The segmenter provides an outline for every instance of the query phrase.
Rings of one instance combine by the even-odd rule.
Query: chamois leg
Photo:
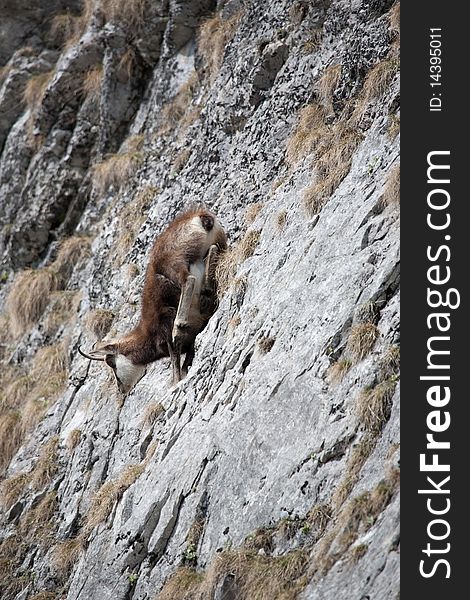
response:
[[[168,342],[168,348],[171,361],[172,369],[172,384],[175,385],[182,379],[181,364],[181,356],[179,348],[175,348]]]
[[[193,342],[186,353],[185,359],[182,368],[182,378],[186,377],[186,376],[194,358],[195,353],[195,349],[194,342]]]
[[[193,297],[195,285],[195,276],[189,275],[181,294],[178,308],[173,327],[172,336],[175,347],[181,349],[182,344],[185,335],[185,331],[189,324],[189,313]]]
[[[205,260],[205,270],[203,282],[202,287],[202,294],[212,294],[214,287],[214,279],[215,269],[218,257],[219,251],[217,245],[212,245],[209,250],[207,256]]]

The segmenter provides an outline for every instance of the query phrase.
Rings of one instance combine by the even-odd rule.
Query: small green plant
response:
[[[131,585],[135,585],[138,579],[138,574],[134,573],[132,573],[128,575],[128,580]]]

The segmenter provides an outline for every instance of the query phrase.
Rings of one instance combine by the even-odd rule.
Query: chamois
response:
[[[136,327],[124,337],[95,345],[92,351],[85,353],[79,348],[79,353],[89,359],[103,361],[112,368],[120,392],[127,393],[143,375],[148,364],[164,357],[170,357],[173,371],[173,383],[177,383],[185,376],[194,356],[194,343],[196,335],[201,331],[214,311],[215,305],[215,295],[213,277],[218,252],[225,249],[227,245],[226,235],[216,215],[206,209],[194,209],[178,215],[157,239],[151,251],[144,284],[140,319]],[[181,368],[181,354],[186,354],[184,363]]]

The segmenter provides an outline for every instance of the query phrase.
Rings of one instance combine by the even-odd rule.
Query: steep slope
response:
[[[0,589],[2,599],[135,600],[173,599],[394,599],[398,597],[399,337],[399,3],[367,1],[159,1],[88,0],[81,14],[59,8],[52,22],[54,35],[44,35],[31,47],[18,49],[14,42],[0,79],[0,212],[2,255],[2,392],[0,407],[1,462],[3,466]],[[187,378],[171,389],[169,361],[154,363],[129,395],[120,397],[106,369],[79,356],[78,346],[128,331],[136,322],[148,253],[155,237],[179,211],[198,202],[219,214],[231,244],[218,269],[220,307],[198,339],[195,361]]]

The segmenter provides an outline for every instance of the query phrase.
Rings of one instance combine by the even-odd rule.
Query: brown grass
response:
[[[258,341],[258,346],[262,354],[265,354],[271,351],[272,347],[273,347],[275,342],[275,338],[267,336],[262,336]]]
[[[43,321],[43,328],[45,333],[51,337],[55,336],[61,327],[71,322],[73,323],[77,314],[82,297],[82,293],[74,291],[57,291],[50,294],[50,307]]]
[[[221,254],[216,267],[215,277],[217,284],[217,291],[219,298],[230,288],[234,280],[238,266],[253,254],[259,241],[260,235],[260,231],[254,230],[248,230],[240,240]]]
[[[15,504],[21,496],[29,480],[27,473],[21,473],[4,480],[1,484],[0,489],[0,502],[3,508],[7,510]]]
[[[176,571],[166,582],[162,590],[154,600],[190,600],[196,597],[193,594],[197,592],[204,579],[204,575],[189,567],[179,567]]]
[[[73,429],[69,434],[67,438],[66,445],[67,448],[69,452],[73,452],[80,442],[82,434],[80,429]]]
[[[27,375],[15,368],[6,369],[1,377],[2,391],[0,406],[0,473],[5,469],[29,432],[33,429],[41,418],[49,403],[54,400],[65,384],[67,376],[67,357],[63,344],[57,344],[41,348],[36,355]]]
[[[364,359],[371,351],[379,335],[379,331],[373,323],[369,322],[364,322],[353,326],[350,331],[347,343],[347,351],[348,351],[352,361],[356,363]]]
[[[246,225],[250,226],[256,219],[265,204],[262,202],[257,202],[248,206],[245,211],[244,217]]]
[[[50,483],[58,471],[58,456],[59,438],[58,435],[51,437],[41,449],[38,459],[30,475],[30,483],[32,488],[38,490],[42,489],[46,485]]]
[[[358,123],[365,112],[369,104],[381,97],[386,93],[399,68],[399,60],[396,58],[386,58],[377,64],[370,70],[365,79],[363,87],[359,96],[358,102],[351,119],[352,123]]]
[[[63,241],[60,245],[56,258],[52,264],[51,267],[60,279],[62,286],[68,280],[77,264],[83,259],[91,256],[91,242],[90,238],[83,236],[73,236]]]
[[[399,205],[400,201],[400,165],[397,165],[389,171],[383,193],[381,199],[384,206]]]
[[[83,82],[83,91],[86,97],[96,103],[99,99],[101,94],[101,89],[104,71],[102,65],[99,65],[88,71],[85,76]]]
[[[400,33],[400,2],[396,2],[390,10],[389,14],[390,28],[394,34],[399,35]]]
[[[142,150],[143,140],[142,136],[132,136],[124,146],[121,152],[110,156],[95,166],[93,170],[93,183],[96,190],[101,194],[105,193],[111,186],[118,190],[132,177],[139,166],[142,162],[144,157]]]
[[[401,125],[400,122],[400,116],[396,114],[392,114],[389,118],[389,122],[387,130],[387,133],[391,140],[394,140],[397,136],[399,134]]]
[[[243,12],[240,11],[225,21],[218,13],[201,25],[198,38],[198,50],[203,60],[208,76],[209,82],[213,83],[222,65],[224,59],[224,55],[227,47],[234,36]]]
[[[165,584],[161,592],[156,596],[155,600],[205,600],[213,598],[217,584],[225,574],[231,574],[234,579],[237,592],[237,600],[295,600],[307,581],[303,578],[308,562],[308,553],[304,550],[294,550],[278,557],[272,557],[261,555],[255,551],[242,548],[238,550],[228,550],[218,554],[206,573],[200,573],[187,567],[180,567]]]
[[[125,25],[127,29],[135,33],[139,31],[143,27],[145,20],[146,12],[149,6],[149,0],[103,0],[102,6],[105,17],[107,21],[116,21]]]
[[[357,402],[357,412],[360,420],[368,431],[373,434],[379,434],[389,419],[391,412],[393,394],[396,386],[396,382],[392,380],[386,380],[371,388],[363,390],[359,395]]]
[[[38,593],[31,597],[30,598],[29,600],[57,600],[58,596],[57,592],[52,592],[44,591]]]
[[[123,206],[119,214],[118,223],[118,236],[115,245],[115,249],[113,263],[116,267],[122,265],[126,255],[134,243],[139,231],[146,219],[149,210],[154,199],[160,190],[152,186],[147,186],[139,191],[131,201]]]
[[[317,83],[318,96],[325,109],[330,113],[334,112],[333,105],[333,98],[334,92],[340,80],[342,69],[341,65],[330,65],[325,71]]]
[[[319,543],[315,548],[309,578],[313,577],[315,573],[326,575],[333,565],[342,558],[348,558],[348,551],[360,535],[368,531],[374,524],[379,516],[390,502],[395,494],[399,484],[399,472],[395,469],[391,469],[386,476],[372,491],[368,491],[352,499],[341,508],[337,516],[334,527]],[[354,548],[352,553],[354,557]]]
[[[380,369],[381,379],[396,378],[400,371],[400,346],[396,344],[391,344],[387,349],[382,357],[380,361]]]
[[[156,403],[148,404],[144,412],[143,423],[144,426],[151,427],[155,422],[165,411],[164,407],[161,403],[155,402]]]
[[[350,451],[343,478],[335,490],[332,497],[332,504],[335,508],[339,508],[346,500],[350,495],[357,482],[363,466],[371,454],[375,447],[377,442],[377,437],[369,433],[363,436],[359,443],[352,447]]]
[[[322,137],[315,161],[315,177],[313,183],[304,191],[304,201],[310,214],[317,214],[321,210],[333,193],[348,174],[351,168],[353,155],[363,138],[359,132],[342,124],[338,124],[336,127],[332,128],[329,135]]]
[[[85,320],[85,329],[98,341],[102,340],[111,328],[115,316],[115,312],[105,309],[97,308],[88,313]]]
[[[352,365],[351,361],[347,359],[340,359],[335,362],[329,367],[327,375],[329,382],[337,386],[344,378],[350,369]]]
[[[56,71],[52,70],[51,71],[35,75],[31,77],[26,85],[25,90],[23,95],[23,99],[27,107],[30,111],[34,111],[42,102],[44,96],[49,83]]]
[[[137,63],[137,55],[135,50],[132,46],[128,46],[122,56],[118,64],[118,72],[120,77],[126,81],[130,80],[135,66]]]
[[[11,410],[0,415],[0,474],[2,474],[7,467],[23,440],[23,433],[21,421],[21,416],[18,411],[13,411]]]
[[[312,153],[323,136],[327,134],[327,128],[325,124],[325,111],[323,107],[318,104],[313,103],[306,106],[299,112],[297,123],[293,134],[287,143],[286,152],[286,161],[289,166],[294,166],[301,158]]]
[[[195,70],[188,78],[186,82],[182,84],[175,96],[167,103],[163,106],[159,120],[161,125],[157,135],[162,135],[167,134],[178,127],[180,131],[180,139],[194,120],[198,118],[201,108],[197,107],[190,109],[191,104],[199,84],[198,74]]]
[[[179,173],[184,167],[191,155],[191,151],[187,148],[183,148],[174,158],[172,164],[172,173],[175,174]]]
[[[285,210],[281,210],[275,218],[276,228],[278,232],[282,232],[284,229],[287,222],[287,211]]]
[[[45,269],[34,270],[30,269],[20,272],[15,278],[6,301],[6,306],[9,317],[9,322],[12,335],[16,338],[23,334],[36,324],[42,315],[49,302],[51,292],[57,289],[59,282],[57,275],[51,268],[43,268]]]
[[[118,478],[104,483],[95,495],[92,500],[85,519],[81,535],[85,540],[95,527],[107,520],[115,505],[120,499],[124,493],[137,479],[142,473],[145,467],[145,462],[127,466]]]
[[[73,15],[69,12],[61,14],[59,14],[53,17],[49,33],[49,37],[52,43],[58,46],[63,46],[75,38],[80,28],[80,17]]]
[[[57,15],[52,20],[51,27],[49,33],[49,37],[54,44],[63,46],[67,49],[74,45],[78,42],[85,30],[94,10],[95,0],[82,0],[82,11],[80,15],[71,15],[69,12]]]
[[[71,538],[56,545],[53,551],[52,561],[55,568],[60,575],[62,580],[66,580],[72,569],[76,563],[79,555],[83,547],[83,539],[78,537],[76,538]]]

